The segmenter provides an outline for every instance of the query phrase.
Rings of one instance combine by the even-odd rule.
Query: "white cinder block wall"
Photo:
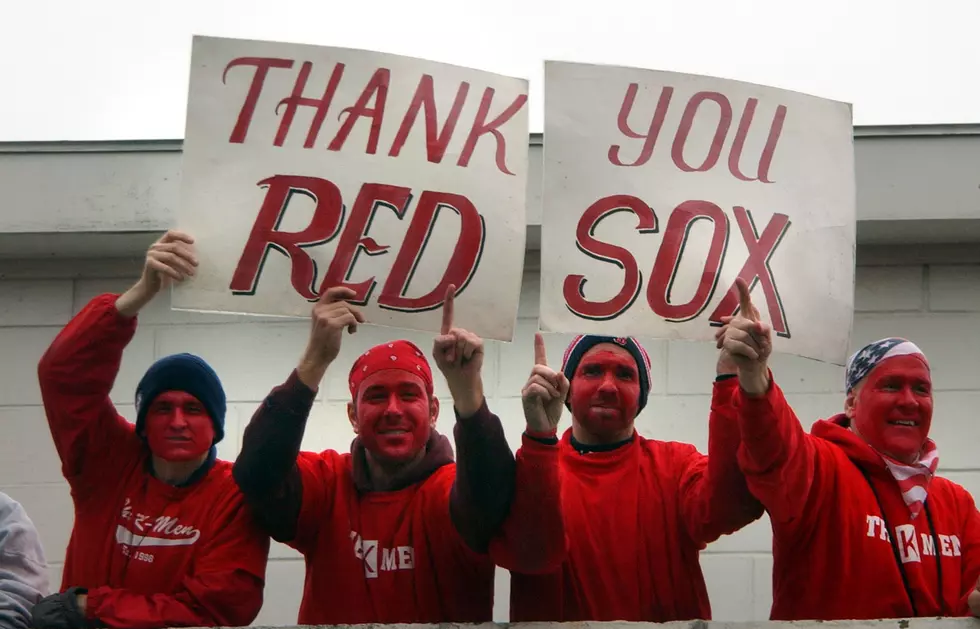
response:
[[[58,584],[72,520],[71,503],[45,423],[36,380],[36,362],[56,333],[92,296],[105,291],[120,291],[129,285],[136,267],[130,262],[100,260],[81,265],[19,261],[4,261],[0,286],[0,488],[22,502],[39,527],[52,567],[53,583]],[[936,397],[933,435],[940,447],[942,472],[980,496],[980,463],[975,452],[980,433],[975,411],[980,401],[980,265],[859,267],[857,284],[854,346],[888,335],[906,335],[921,345],[933,363]],[[132,418],[132,396],[138,379],[155,358],[178,351],[193,351],[210,361],[223,380],[229,399],[227,436],[220,448],[221,457],[233,460],[240,446],[240,434],[260,400],[289,374],[305,344],[308,323],[172,312],[163,296],[143,313],[139,330],[127,351],[113,397],[124,413]],[[646,341],[654,369],[652,397],[637,427],[646,436],[691,442],[704,452],[707,445],[707,415],[716,354],[713,346],[680,342]],[[766,620],[771,602],[770,525],[764,520],[710,546],[702,558],[716,620]],[[489,343],[484,371],[490,406],[503,418],[512,447],[517,447],[523,426],[518,393],[530,368],[532,335],[536,328],[538,277],[533,267],[525,275],[517,338],[513,344]],[[343,408],[347,394],[344,375],[354,356],[368,346],[401,334],[396,330],[363,328],[355,337],[346,337],[343,353],[317,400],[304,443],[305,449],[348,448],[352,436]],[[838,411],[842,404],[842,368],[779,355],[772,363],[777,378],[805,423]],[[256,624],[293,624],[296,619],[305,567],[296,552],[275,544],[268,570],[266,604]],[[504,621],[508,618],[508,574],[498,570],[495,620]],[[568,337],[548,336],[549,359],[559,361]],[[408,337],[429,349],[432,337],[408,333]],[[451,433],[451,411],[440,419],[439,430]],[[437,376],[437,394],[448,395]]]

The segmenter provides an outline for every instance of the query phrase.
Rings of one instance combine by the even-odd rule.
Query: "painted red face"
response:
[[[640,383],[636,363],[628,351],[616,345],[604,343],[595,346],[586,352],[573,375],[571,390],[571,406],[575,419],[590,433],[601,438],[612,438],[627,430],[634,422],[639,407]]]
[[[417,456],[428,440],[432,426],[431,402],[422,379],[403,370],[387,369],[375,373],[364,379],[359,388],[355,410],[357,431],[366,449],[378,458],[393,462],[409,461]]]
[[[189,393],[177,391],[170,391],[159,394],[150,404],[145,419],[145,434],[151,453],[167,461],[189,461],[198,458],[207,452],[213,444],[215,436],[214,424],[201,402]]]
[[[928,436],[933,412],[933,402],[930,373],[925,364],[918,358],[911,356],[898,356],[884,360],[869,373],[857,394],[854,404],[853,421],[857,432],[875,449],[898,460],[910,462],[916,460]]]

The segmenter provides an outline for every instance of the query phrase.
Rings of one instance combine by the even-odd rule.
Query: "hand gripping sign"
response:
[[[855,190],[851,111],[849,105],[777,89],[702,76],[593,65],[547,62],[545,76],[544,197],[542,239],[541,329],[554,332],[579,332],[709,341],[724,317],[734,315],[740,306],[734,279],[741,277],[761,296],[755,299],[776,335],[776,350],[843,365],[852,329],[855,233]]]
[[[456,316],[461,325],[484,337],[509,341],[512,337],[520,291],[525,241],[525,195],[527,164],[527,82],[471,69],[368,51],[196,36],[194,40],[183,159],[181,204],[176,217],[181,230],[194,234],[201,262],[197,277],[174,290],[172,305],[177,309],[305,317],[325,287],[350,286],[369,323],[426,331],[440,330],[440,309],[449,284],[457,287]]]

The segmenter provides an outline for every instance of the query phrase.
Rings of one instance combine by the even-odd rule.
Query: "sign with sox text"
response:
[[[735,278],[744,277],[764,320],[773,326],[775,350],[838,364],[845,362],[852,327],[855,250],[855,185],[851,107],[847,104],[768,87],[696,75],[572,63],[547,62],[545,74],[545,128],[542,244],[541,329],[556,332],[580,332],[711,341],[723,317],[736,314],[739,304]]]
[[[427,331],[439,331],[442,305],[449,284],[456,286],[455,316],[459,325],[490,339],[511,340],[517,314],[525,245],[525,195],[527,164],[527,81],[466,68],[369,51],[220,38],[194,37],[177,227],[194,236],[199,260],[197,276],[173,290],[174,309],[307,317],[316,298],[327,288],[343,284],[353,289],[369,323]]]

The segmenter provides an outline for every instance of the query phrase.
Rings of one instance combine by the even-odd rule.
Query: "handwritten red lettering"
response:
[[[581,216],[576,230],[576,244],[580,251],[593,258],[612,263],[624,270],[625,274],[623,285],[618,294],[603,303],[585,299],[583,290],[587,280],[584,275],[568,275],[563,282],[563,294],[567,307],[579,317],[594,320],[606,320],[614,318],[628,310],[638,296],[642,282],[642,275],[632,254],[625,248],[598,240],[594,235],[598,224],[607,217],[618,212],[633,212],[638,218],[637,230],[642,233],[656,233],[658,229],[657,217],[653,209],[640,199],[627,195],[615,195],[595,201]]]
[[[329,286],[344,284],[354,289],[357,295],[352,301],[363,304],[368,301],[377,283],[375,276],[358,283],[349,283],[358,254],[362,252],[370,256],[386,254],[391,248],[391,244],[380,244],[366,234],[379,206],[388,207],[400,221],[407,215],[412,196],[410,188],[378,183],[367,183],[361,187],[349,219],[344,224],[344,205],[340,191],[335,184],[325,179],[290,175],[277,175],[258,182],[268,190],[232,278],[230,289],[234,294],[254,294],[268,253],[273,249],[287,256],[291,265],[291,283],[294,290],[305,299],[313,302]],[[457,285],[457,294],[461,293],[477,271],[485,243],[486,230],[483,218],[466,196],[445,192],[423,191],[378,300],[378,306],[392,310],[415,312],[440,308],[449,284]],[[446,210],[456,212],[460,218],[460,233],[441,281],[428,293],[420,297],[407,297],[414,271],[422,258],[440,213]],[[279,227],[291,201],[297,194],[311,197],[315,203],[312,219],[307,227],[297,232],[280,232]],[[317,288],[317,263],[305,249],[331,241],[341,235],[324,279]]]
[[[470,86],[467,82],[461,83],[447,120],[441,131],[439,130],[434,93],[433,77],[427,74],[422,77],[408,110],[397,132],[388,155],[396,158],[400,153],[417,118],[420,108],[424,108],[427,160],[433,163],[441,163],[443,157],[456,126]]]
[[[324,179],[291,175],[278,175],[259,181],[259,186],[268,187],[266,195],[236,268],[229,289],[236,294],[254,294],[269,249],[274,249],[286,255],[291,261],[291,283],[295,290],[307,300],[315,300],[318,296],[315,285],[316,275],[316,264],[303,249],[328,242],[338,234],[343,218],[343,204],[341,194],[336,185]],[[296,194],[305,195],[313,199],[316,205],[310,224],[300,232],[281,232],[278,228],[290,202]]]
[[[716,286],[727,246],[728,236],[728,220],[721,208],[707,201],[691,200],[679,205],[671,214],[655,261],[647,294],[648,304],[653,312],[669,321],[680,322],[695,318],[706,306]],[[701,277],[693,297],[684,304],[671,304],[671,290],[692,225],[697,221],[707,219],[713,223],[713,235]]]
[[[726,96],[718,92],[698,92],[691,96],[686,104],[671,145],[671,159],[675,166],[683,172],[703,172],[711,170],[718,162],[724,149],[734,114],[732,104]],[[625,144],[611,144],[606,157],[615,166],[631,167],[644,166],[652,158],[674,94],[674,87],[663,86],[646,133],[636,132],[629,122],[640,86],[632,82],[627,88],[617,119],[617,128],[627,139],[644,141],[634,162],[628,162],[623,156],[626,149]],[[741,164],[745,144],[751,129],[759,99],[750,98],[746,101],[728,156],[728,169],[733,176],[742,181],[758,181],[762,183],[773,183],[769,173],[788,110],[784,105],[777,106],[770,127],[766,142],[758,161],[755,177],[744,174]],[[698,165],[690,163],[685,153],[688,138],[696,123],[697,115],[707,100],[718,106],[719,116],[708,152]]]
[[[418,312],[441,307],[447,289],[450,284],[457,286],[457,294],[461,293],[476,272],[483,253],[486,232],[484,219],[469,200],[461,195],[445,192],[424,191],[421,196],[397,257],[393,265],[378,301],[379,306],[386,309],[404,312]],[[417,266],[423,255],[439,213],[449,209],[460,216],[460,233],[446,270],[439,284],[424,296],[415,298],[405,296]]]
[[[229,139],[229,143],[241,143],[245,141],[252,118],[265,81],[270,69],[274,68],[291,69],[295,61],[286,59],[250,57],[242,57],[233,60],[227,64],[223,72],[222,81],[226,83],[228,71],[239,66],[255,66],[255,71],[249,89],[235,125]]]
[[[471,83],[464,81],[459,83],[455,97],[444,122],[440,123],[436,105],[436,84],[432,75],[423,74],[419,79],[412,98],[399,123],[387,153],[388,157],[396,158],[400,156],[421,112],[425,135],[425,158],[432,163],[441,163],[455,134],[471,90]],[[289,94],[279,99],[273,113],[280,117],[276,134],[272,142],[275,147],[284,146],[300,108],[312,108],[314,113],[303,144],[304,149],[315,148],[330,110],[335,104],[343,81],[351,81],[351,71],[342,63],[333,64],[322,95],[306,95],[307,86],[317,69],[312,61],[302,61]],[[354,128],[364,118],[370,126],[364,153],[372,155],[377,154],[388,106],[388,98],[392,82],[392,70],[382,67],[375,70],[360,92],[354,104],[342,109],[339,114],[340,127],[327,144],[326,150],[337,152],[344,150]],[[492,114],[502,106],[494,88],[486,87],[483,92],[456,162],[459,167],[468,167],[483,136],[490,136],[494,142],[494,163],[501,174],[516,175],[507,166],[507,141],[501,129],[519,113],[527,102],[527,94],[518,95],[497,114]],[[246,66],[254,68],[248,90],[229,139],[230,143],[245,143],[270,71],[274,69],[291,69],[297,64],[296,60],[258,57],[241,57],[228,62],[222,79],[226,84],[229,71],[237,67]],[[398,86],[404,83],[404,77],[396,77]],[[522,143],[517,149],[526,150]]]
[[[769,265],[769,260],[786,233],[790,224],[789,217],[785,214],[775,213],[770,219],[761,236],[757,236],[757,232],[751,215],[744,207],[735,207],[734,212],[740,232],[748,250],[748,257],[738,275],[747,282],[751,290],[757,281],[761,282],[766,299],[771,324],[777,335],[788,338],[790,333],[783,305]],[[721,325],[721,317],[734,315],[738,311],[739,299],[737,289],[734,282],[708,319],[714,325]]]
[[[652,312],[668,321],[681,322],[697,318],[712,300],[728,252],[729,218],[718,205],[704,200],[689,200],[678,205],[670,214],[651,272],[647,290],[647,304]],[[569,274],[564,279],[562,288],[566,307],[578,317],[593,320],[609,320],[622,315],[632,307],[643,285],[643,276],[632,253],[628,249],[596,238],[595,231],[600,221],[617,212],[632,212],[639,218],[637,229],[640,233],[658,233],[658,221],[655,211],[642,200],[630,195],[612,195],[595,201],[582,215],[576,229],[576,247],[589,257],[616,265],[625,272],[622,287],[614,297],[605,301],[593,301],[585,297],[584,288],[588,280],[584,274]],[[761,236],[757,236],[750,213],[744,207],[734,207],[733,212],[749,253],[738,275],[751,284],[762,282],[774,330],[782,336],[790,338],[788,321],[768,262],[788,229],[790,220],[783,214],[774,214]],[[685,303],[673,303],[672,289],[692,225],[699,220],[710,220],[713,228],[711,240],[693,296]],[[712,325],[719,325],[721,316],[735,314],[739,305],[734,282],[707,321]]]

